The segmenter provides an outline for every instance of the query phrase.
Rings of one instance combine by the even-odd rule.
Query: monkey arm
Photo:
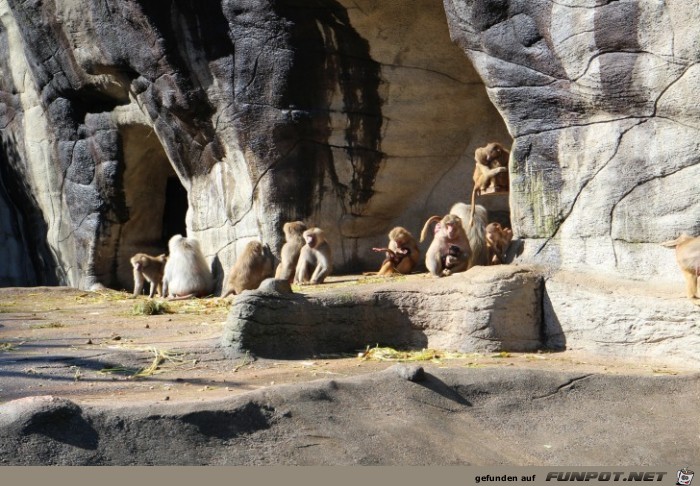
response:
[[[139,265],[135,265],[133,272],[134,284],[134,288],[133,295],[136,296],[140,295],[142,293],[144,284],[144,278]]]
[[[507,167],[496,167],[496,168],[484,170],[479,176],[476,185],[480,191],[484,191],[491,182],[496,175],[509,171]]]
[[[330,273],[332,269],[331,265],[327,258],[323,257],[324,258],[319,258],[316,266],[310,280],[311,284],[321,284]]]

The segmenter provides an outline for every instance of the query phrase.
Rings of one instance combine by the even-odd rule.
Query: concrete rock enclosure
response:
[[[351,352],[377,345],[408,349],[430,348],[463,352],[516,351],[534,351],[542,346],[541,325],[542,277],[529,269],[503,266],[499,267],[475,267],[472,271],[429,282],[429,277],[410,279],[406,281],[349,286],[307,295],[267,291],[263,289],[238,295],[230,313],[221,344],[233,356],[250,351],[261,357],[280,358],[302,358],[320,354]]]
[[[653,362],[692,368],[700,367],[697,351],[700,341],[698,307],[663,285],[612,278],[588,277],[576,272],[546,272],[543,268],[517,265],[474,267],[467,272],[440,279],[418,275],[399,281],[341,283],[304,294],[291,292],[286,282],[269,279],[257,291],[245,291],[235,299],[222,335],[221,346],[228,355],[235,358],[250,353],[256,356],[275,359],[306,358],[322,355],[357,352],[377,345],[406,350],[436,349],[442,351],[470,353],[551,351],[574,350],[614,359],[644,359]]]
[[[700,45],[694,27],[700,20],[700,10],[683,2],[666,2],[575,0],[560,1],[444,0],[452,37],[465,51],[487,86],[488,94],[503,115],[515,140],[511,163],[511,215],[515,233],[525,240],[524,259],[585,272],[608,273],[635,279],[679,281],[672,254],[657,244],[676,237],[681,231],[700,234],[700,189],[697,182],[700,171],[700,112],[691,101],[700,87]]]
[[[246,243],[255,237],[279,251],[284,221],[301,219],[324,228],[333,247],[337,273],[377,268],[372,247],[385,244],[387,231],[398,223],[416,233],[426,219],[470,195],[474,148],[493,140],[512,145],[509,200],[483,198],[494,218],[511,223],[522,248],[515,261],[561,271],[638,281],[652,279],[681,294],[683,285],[672,251],[658,245],[683,231],[700,234],[700,112],[693,101],[700,85],[700,42],[696,33],[700,12],[693,3],[589,0],[444,0],[443,5],[433,1],[313,0],[249,1],[46,0],[35,2],[0,0],[0,241],[7,257],[0,260],[0,285],[62,284],[83,288],[132,286],[128,258],[137,251],[160,253],[171,234],[184,233],[199,238],[219,284]],[[627,289],[610,299],[577,300],[575,287],[546,281],[541,326],[568,346],[583,336],[578,330],[604,328],[605,343],[619,342],[628,333],[607,329],[629,313]],[[383,294],[356,294],[354,304],[374,320],[388,319],[376,310],[391,301],[389,316],[402,329],[395,342],[413,346],[434,343],[464,348],[465,339],[448,343],[428,321],[435,313],[420,317],[419,295],[400,303],[401,293],[379,287]],[[630,324],[635,330],[681,321],[673,339],[651,335],[644,343],[662,340],[682,349],[682,335],[694,332],[695,308],[663,301],[660,310]],[[465,325],[476,349],[492,338],[479,336],[481,314],[467,302],[450,302]],[[288,304],[309,316],[308,326],[333,317],[307,305],[315,299],[293,296]],[[453,286],[470,297],[477,291],[452,278],[434,285],[438,294]],[[265,305],[236,307],[242,323],[257,320]],[[386,337],[379,327],[368,329],[365,339]],[[587,314],[597,323],[587,328],[576,319]],[[343,299],[327,305],[342,311]],[[334,328],[350,337],[356,330]]]
[[[359,269],[374,256],[368,248],[383,242],[390,227],[400,223],[416,231],[427,216],[442,213],[455,199],[468,197],[473,150],[491,137],[509,143],[506,125],[486,95],[483,84],[462,51],[450,41],[444,10],[433,1],[393,2],[282,1],[265,4],[242,0],[199,3],[182,0],[158,2],[114,0],[104,3],[81,0],[28,4],[13,0],[0,0],[0,125],[2,132],[0,211],[6,213],[0,234],[19,258],[0,262],[0,281],[10,285],[58,283],[84,288],[102,285],[123,289],[131,286],[129,258],[135,251],[161,252],[170,235],[185,232],[200,239],[219,283],[249,239],[261,239],[277,251],[282,243],[281,223],[298,218],[323,227],[331,240],[339,269]]]

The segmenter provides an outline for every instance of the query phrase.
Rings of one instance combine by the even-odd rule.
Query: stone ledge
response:
[[[608,278],[598,278],[571,272],[559,272],[546,280],[543,303],[545,327],[545,344],[550,348],[582,350],[603,356],[614,356],[624,358],[652,358],[656,361],[685,365],[700,366],[700,356],[696,353],[700,346],[700,308],[683,296],[681,284],[677,291],[654,283]]]
[[[229,315],[222,339],[222,347],[233,357],[248,352],[261,357],[276,358],[299,358],[322,354],[352,352],[376,345],[408,349],[434,348],[461,352],[534,351],[542,346],[541,322],[542,276],[533,269],[509,265],[496,267],[476,267],[467,272],[442,279],[412,276],[400,281],[331,288],[325,292],[288,294],[261,290],[243,293],[237,297]]]

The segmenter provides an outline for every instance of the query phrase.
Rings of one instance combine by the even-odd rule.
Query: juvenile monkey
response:
[[[509,180],[508,167],[509,151],[505,149],[502,145],[496,142],[492,142],[483,147],[477,148],[475,152],[475,166],[473,176],[474,185],[471,196],[471,202],[472,212],[469,219],[470,227],[474,220],[474,211],[476,207],[476,196],[486,192],[505,192],[509,191]]]
[[[420,241],[424,241],[431,223],[437,223],[434,232],[434,237],[426,253],[425,265],[432,275],[440,277],[467,270],[471,248],[461,218],[453,214],[449,214],[443,217],[433,216],[426,221],[422,230]],[[450,267],[446,269],[446,263],[449,263]]]
[[[269,247],[258,241],[249,241],[243,252],[238,257],[227,278],[221,297],[226,297],[231,294],[239,294],[244,290],[250,290],[257,289],[262,281],[273,276],[274,261],[274,257]]]
[[[409,274],[418,262],[420,258],[420,251],[414,237],[406,228],[397,226],[389,232],[389,243],[387,248],[373,248],[372,250],[378,252],[386,252],[386,257],[379,270],[376,274],[381,276],[397,274]],[[366,274],[373,274],[371,271]]]
[[[676,259],[679,266],[684,275],[686,282],[686,292],[688,298],[694,300],[700,298],[698,295],[698,278],[700,275],[700,237],[693,237],[683,232],[677,239],[661,243],[663,246],[676,249]]]
[[[281,261],[276,270],[275,275],[275,279],[280,279],[287,280],[291,283],[294,277],[296,267],[301,249],[305,243],[303,233],[307,230],[307,226],[302,221],[286,222],[283,227],[285,237],[285,243],[282,247],[281,252]]]
[[[168,242],[169,256],[165,265],[162,290],[164,296],[177,298],[202,297],[209,295],[213,289],[213,276],[199,246],[199,242],[193,238],[186,238],[180,235],[175,235]]]
[[[487,190],[495,192],[509,191],[508,161],[510,153],[500,143],[492,142],[483,147],[477,148],[475,152],[475,167],[473,177],[475,191],[480,194]]]
[[[486,241],[489,254],[489,264],[494,265],[505,263],[507,250],[513,238],[513,231],[509,228],[503,228],[498,222],[492,222],[486,226],[485,233]]]
[[[332,259],[331,248],[325,238],[324,232],[320,228],[314,227],[303,232],[303,237],[305,241],[305,245],[301,249],[295,273],[294,282],[298,284],[321,284],[332,271]]]
[[[443,276],[447,276],[453,272],[453,268],[457,266],[460,262],[460,248],[455,245],[450,245],[448,250],[448,254],[442,258],[443,268]]]
[[[130,260],[133,267],[134,287],[133,295],[137,296],[142,294],[145,282],[148,281],[150,285],[149,297],[152,299],[157,291],[163,297],[162,284],[164,269],[167,259],[165,253],[155,257],[142,253],[136,253]]]

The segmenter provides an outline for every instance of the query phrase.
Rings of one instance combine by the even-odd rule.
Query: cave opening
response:
[[[177,176],[173,175],[166,179],[165,198],[165,207],[167,211],[163,210],[161,240],[167,248],[168,239],[177,234],[185,236],[187,235],[185,216],[188,209],[188,204],[187,191],[182,184]]]
[[[167,252],[167,243],[171,236],[178,234],[186,235],[186,215],[188,208],[188,193],[175,172],[159,140],[151,128],[144,125],[128,125],[119,127],[124,165],[123,186],[129,217],[121,227],[116,258],[116,279],[115,286],[119,288],[131,289],[134,284],[130,259],[135,253],[146,253],[154,256]]]

